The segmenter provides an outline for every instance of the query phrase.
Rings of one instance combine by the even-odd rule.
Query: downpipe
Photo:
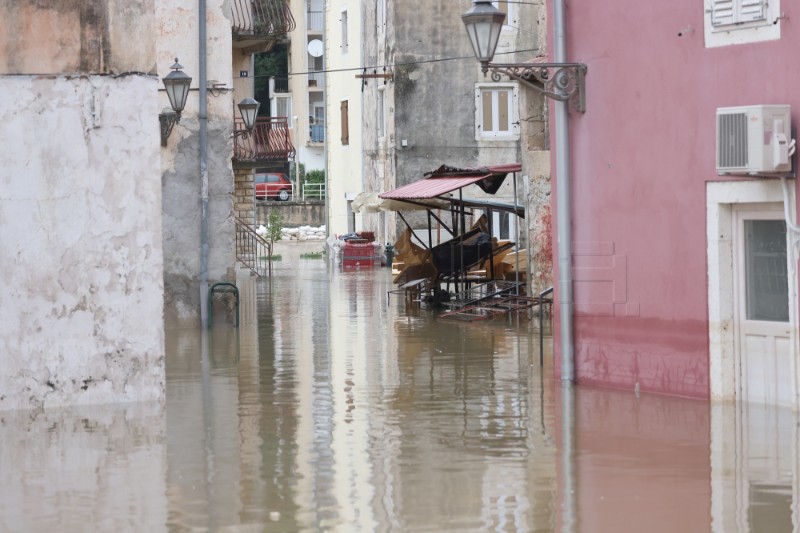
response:
[[[207,301],[208,288],[209,236],[208,205],[209,201],[208,162],[208,142],[207,137],[208,127],[207,104],[207,69],[206,22],[206,0],[199,0],[199,137],[200,171],[201,226],[200,287],[200,308],[201,328],[205,327],[209,311]]]
[[[559,313],[561,361],[561,381],[574,381],[573,312],[573,282],[572,278],[570,188],[570,163],[568,109],[568,101],[555,101],[556,150],[557,234],[559,275]],[[566,63],[566,40],[565,5],[564,0],[554,0],[554,61],[558,63]]]

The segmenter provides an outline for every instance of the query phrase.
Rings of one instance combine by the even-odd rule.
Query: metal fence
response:
[[[303,200],[310,199],[324,199],[326,192],[326,186],[324,183],[314,184],[306,183],[302,185],[302,196]]]

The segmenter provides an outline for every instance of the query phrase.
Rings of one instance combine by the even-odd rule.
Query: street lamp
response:
[[[490,0],[473,0],[473,6],[461,16],[476,57],[481,64],[484,75],[491,70],[491,79],[496,82],[501,81],[501,75],[505,75],[538,91],[550,98],[560,101],[569,101],[579,112],[585,112],[585,76],[587,69],[586,64],[574,63],[552,63],[540,62],[518,63],[491,63],[497,46],[505,17],[504,13],[497,9]]]
[[[182,71],[182,67],[176,58],[174,63],[170,68],[174,70],[162,79],[164,85],[169,99],[172,110],[164,110],[159,115],[159,120],[161,128],[161,145],[166,147],[168,138],[175,125],[180,121],[181,115],[186,103],[191,83],[192,78]]]
[[[245,136],[251,132],[255,124],[258,111],[260,104],[259,102],[252,98],[248,97],[239,102],[237,105],[245,127],[246,131],[242,132],[235,132],[234,135],[245,135]]]

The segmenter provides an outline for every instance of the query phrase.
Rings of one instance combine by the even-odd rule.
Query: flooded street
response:
[[[525,321],[509,319],[466,324],[438,321],[428,309],[406,305],[401,295],[386,295],[392,288],[389,269],[342,271],[319,259],[301,259],[287,246],[271,280],[242,282],[241,328],[215,327],[210,334],[188,330],[167,332],[167,405],[104,406],[63,411],[0,413],[0,531],[304,531],[737,532],[742,533],[800,531],[798,501],[798,419],[789,411],[751,406],[710,406],[707,402],[582,387],[564,388],[552,379],[551,338],[546,338],[545,369],[539,369],[539,333]]]

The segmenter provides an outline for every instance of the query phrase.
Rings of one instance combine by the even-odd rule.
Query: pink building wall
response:
[[[567,60],[587,64],[585,115],[570,109],[572,237],[573,243],[575,380],[580,383],[633,389],[638,382],[641,390],[700,398],[709,397],[708,285],[706,251],[706,181],[721,179],[715,173],[715,112],[718,107],[758,104],[791,104],[795,125],[800,104],[800,71],[791,59],[800,46],[797,29],[781,20],[781,40],[706,49],[704,42],[704,9],[703,0],[680,0],[664,3],[618,0],[614,2],[572,0],[567,7]],[[556,304],[556,369],[560,368],[558,308]],[[679,37],[678,32],[690,26],[694,29]],[[553,145],[553,170],[557,172]]]

